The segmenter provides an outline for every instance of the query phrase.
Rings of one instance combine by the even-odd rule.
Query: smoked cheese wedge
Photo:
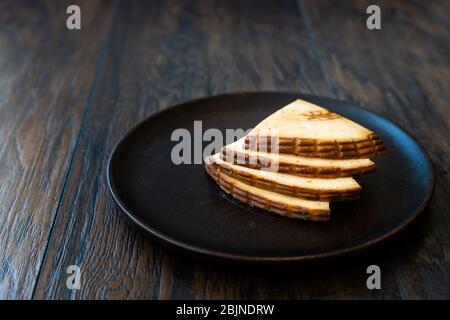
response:
[[[244,144],[245,137],[233,143],[222,147],[221,158],[226,162],[257,169],[272,167],[277,167],[279,173],[285,173],[310,177],[330,178],[347,177],[367,173],[375,170],[375,163],[366,158],[360,159],[328,159],[307,157],[281,153],[277,154],[268,152],[258,152],[253,150],[245,149]]]
[[[247,136],[245,140],[245,147],[257,151],[263,149],[269,151],[273,138],[277,141],[280,153],[291,153],[308,157],[341,158],[353,158],[370,157],[377,154],[384,153],[385,149],[380,138],[372,131],[354,122],[324,108],[303,100],[298,99],[277,111],[258,124]]]
[[[319,201],[307,200],[278,193],[258,188],[244,183],[230,177],[222,173],[209,164],[205,163],[205,168],[208,173],[225,192],[229,194],[234,198],[240,201],[276,214],[290,218],[314,221],[324,221],[329,220],[330,214],[329,202],[325,201]]]
[[[242,182],[259,188],[296,197],[307,199],[328,201],[349,200],[356,199],[360,195],[361,189],[360,185],[351,177],[338,178],[334,179],[315,178],[311,178],[263,170],[258,170],[232,164],[222,160],[218,153],[205,159],[206,164],[214,167],[213,169]]]

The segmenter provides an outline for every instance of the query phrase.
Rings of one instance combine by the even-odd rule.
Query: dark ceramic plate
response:
[[[267,92],[222,95],[196,100],[178,105],[152,116],[135,128],[120,141],[111,155],[108,167],[108,184],[114,198],[126,216],[146,233],[163,242],[194,253],[243,261],[297,261],[337,255],[364,248],[374,244],[394,234],[411,222],[424,208],[431,196],[434,183],[433,169],[427,155],[410,136],[393,123],[381,117],[347,103],[318,97],[295,94]],[[234,200],[220,189],[205,172],[203,165],[197,164],[174,165],[171,160],[171,150],[178,142],[171,142],[171,133],[178,128],[186,128],[194,136],[194,120],[202,120],[202,133],[211,128],[217,128],[224,132],[228,128],[251,128],[267,116],[298,97],[316,103],[353,120],[374,131],[383,139],[389,154],[374,159],[377,165],[376,172],[355,178],[363,187],[362,197],[357,201],[331,203],[332,216],[330,221],[322,223],[293,220],[260,210]],[[204,141],[203,148],[210,143]]]

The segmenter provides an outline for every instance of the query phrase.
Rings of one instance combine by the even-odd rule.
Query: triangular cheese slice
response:
[[[205,164],[215,166],[217,170],[230,177],[250,185],[264,189],[296,197],[318,200],[349,200],[357,198],[360,194],[361,188],[354,179],[349,177],[332,179],[316,178],[303,177],[294,175],[263,170],[258,170],[232,164],[222,160],[218,154],[205,158]]]
[[[265,150],[272,144],[272,140],[276,138],[279,146],[279,152],[315,157],[336,158],[352,158],[367,157],[384,151],[384,147],[379,137],[373,132],[354,122],[324,108],[303,100],[298,99],[272,114],[256,126],[246,137],[246,144],[248,148],[259,150],[263,145]]]
[[[279,173],[286,173],[312,177],[329,178],[346,177],[366,173],[375,170],[375,163],[366,158],[362,159],[328,159],[307,157],[290,154],[263,152],[259,152],[247,149],[245,149],[244,143],[245,137],[233,143],[222,147],[221,158],[227,162],[256,169],[271,167],[277,167]]]
[[[209,164],[205,164],[206,170],[226,193],[230,194],[231,196],[240,201],[248,204],[286,217],[305,220],[320,221],[329,220],[330,211],[329,202],[323,201],[319,201],[307,200],[278,193],[255,187],[241,182],[222,173]]]

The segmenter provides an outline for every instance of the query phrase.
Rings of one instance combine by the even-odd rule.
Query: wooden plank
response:
[[[448,260],[450,238],[448,231],[450,224],[448,196],[450,189],[450,180],[448,169],[450,112],[448,106],[450,87],[450,48],[449,17],[450,7],[448,1],[415,2],[411,1],[376,1],[381,9],[381,30],[368,30],[365,23],[367,16],[364,12],[371,1],[336,2],[332,1],[303,1],[301,6],[307,21],[326,75],[332,85],[331,93],[340,99],[353,100],[371,110],[375,111],[405,127],[429,152],[435,167],[437,180],[434,198],[424,217],[420,219],[415,227],[401,236],[402,241],[397,241],[386,247],[385,253],[372,263],[382,263],[384,282],[395,283],[402,298],[416,299],[421,298],[449,298],[450,266]]]
[[[69,31],[66,27],[66,9],[70,1],[47,2],[25,1],[5,1],[0,4],[0,186],[0,299],[18,299],[31,298],[35,283],[45,251],[52,224],[58,205],[61,192],[79,130],[86,101],[94,80],[97,57],[111,19],[111,7],[100,1],[77,1],[82,8],[82,31]]]
[[[327,89],[312,51],[308,46],[308,36],[298,16],[297,5],[294,1],[246,1],[194,2],[123,2],[120,6],[112,43],[108,48],[92,106],[89,110],[85,129],[82,135],[50,244],[49,251],[34,298],[94,298],[98,299],[139,298],[198,298],[207,297],[236,298],[256,296],[269,296],[273,290],[280,290],[286,283],[279,284],[276,289],[262,289],[255,293],[250,290],[261,281],[271,285],[272,281],[256,276],[247,278],[246,274],[227,275],[173,254],[154,245],[126,222],[115,207],[105,184],[104,171],[109,153],[119,138],[134,125],[152,113],[178,102],[200,96],[238,90],[272,89],[324,93]],[[66,268],[73,264],[80,265],[82,273],[82,290],[72,291],[66,288]]]

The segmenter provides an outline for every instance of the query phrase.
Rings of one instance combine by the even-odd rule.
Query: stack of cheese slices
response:
[[[328,220],[330,216],[329,202],[356,199],[360,194],[362,187],[351,177],[375,170],[375,164],[368,158],[386,151],[382,142],[375,133],[337,114],[311,103],[298,99],[269,116],[259,124],[245,137],[222,148],[221,152],[205,159],[205,166],[207,171],[223,190],[242,202],[288,217],[316,221]]]

